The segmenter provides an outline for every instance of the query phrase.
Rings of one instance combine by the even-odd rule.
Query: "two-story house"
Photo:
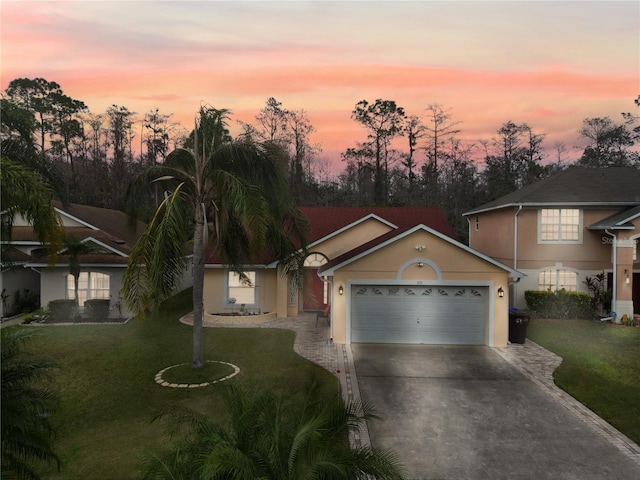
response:
[[[525,290],[550,290],[589,291],[584,283],[586,277],[605,272],[608,278],[607,287],[612,290],[612,311],[616,312],[618,321],[622,316],[640,312],[640,258],[638,246],[640,242],[640,170],[633,168],[587,168],[571,167],[548,178],[535,183],[465,213],[469,226],[469,246],[526,275],[523,279],[510,285],[512,305],[519,308],[527,308],[524,296]]]

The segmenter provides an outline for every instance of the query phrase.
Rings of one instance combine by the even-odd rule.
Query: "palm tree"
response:
[[[297,263],[298,257],[290,254],[304,243],[305,218],[292,202],[285,177],[286,158],[277,146],[230,139],[226,125],[229,111],[202,107],[187,146],[177,149],[169,155],[163,165],[150,167],[142,172],[129,187],[127,195],[129,210],[133,219],[144,195],[151,196],[153,188],[160,187],[165,196],[132,252],[124,276],[123,297],[130,309],[140,314],[154,309],[172,293],[186,262],[185,245],[191,240],[193,251],[193,368],[203,367],[203,293],[205,252],[222,258],[233,270],[242,273],[242,264],[264,252],[280,259],[287,258],[287,262],[280,262],[285,273]]]
[[[62,241],[63,232],[61,219],[51,203],[52,190],[44,177],[23,164],[2,156],[0,160],[0,170],[2,187],[0,197],[0,207],[2,231],[1,232],[3,240],[10,238],[15,215],[19,214],[32,225],[40,241],[46,245],[51,256],[57,251]]]
[[[351,448],[349,436],[364,426],[366,421],[375,417],[370,406],[364,403],[346,403],[340,395],[327,399],[320,395],[316,384],[312,384],[300,395],[253,390],[245,391],[233,387],[223,390],[225,403],[230,413],[230,421],[223,425],[213,422],[209,416],[182,406],[173,407],[159,415],[155,419],[168,418],[169,432],[175,443],[162,451],[147,455],[144,479],[190,479],[237,480],[248,479],[281,480],[310,479],[325,480],[378,479],[393,480],[403,478],[402,467],[395,453],[390,450],[367,447]]]
[[[82,269],[79,257],[81,255],[94,252],[100,250],[91,244],[83,241],[73,236],[67,236],[64,241],[64,249],[63,253],[69,256],[69,272],[74,278],[74,293],[75,305],[79,306],[79,279]]]
[[[19,327],[1,328],[1,373],[0,380],[1,414],[2,478],[39,479],[35,466],[41,462],[53,462],[59,467],[60,462],[50,445],[54,432],[47,417],[54,412],[57,402],[57,398],[53,391],[45,387],[52,368],[57,366],[51,361],[22,351],[24,344],[34,336],[33,331]]]

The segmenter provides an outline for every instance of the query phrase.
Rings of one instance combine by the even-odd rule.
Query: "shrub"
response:
[[[49,301],[48,305],[49,315],[49,319],[53,321],[58,321],[73,320],[75,314],[74,310],[75,304],[75,300],[58,299]]]
[[[105,320],[109,317],[110,300],[106,299],[91,299],[85,301],[85,310],[90,320],[96,321]]]
[[[39,308],[40,301],[39,297],[36,293],[31,291],[27,289],[23,289],[22,292],[20,290],[16,290],[14,297],[12,308],[13,314],[28,313],[32,312]]]
[[[547,291],[525,291],[525,296],[529,309],[533,311],[538,317],[545,318],[576,318],[589,319],[594,318],[595,313],[591,298],[589,294],[581,292],[571,292],[563,289],[555,292]]]

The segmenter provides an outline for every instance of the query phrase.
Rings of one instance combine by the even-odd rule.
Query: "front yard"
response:
[[[155,319],[131,320],[127,325],[54,326],[36,327],[41,334],[27,349],[45,353],[54,357],[62,367],[55,375],[61,394],[61,409],[51,420],[58,433],[55,450],[63,458],[62,472],[48,472],[42,477],[50,479],[130,479],[138,476],[143,454],[165,441],[165,425],[150,422],[156,412],[171,404],[183,404],[204,412],[217,419],[226,418],[219,393],[223,383],[201,388],[185,389],[161,387],[153,378],[163,368],[191,361],[191,327],[178,323],[178,318],[190,310],[190,289],[169,301]],[[326,393],[335,394],[340,386],[332,374],[296,354],[293,350],[294,335],[292,331],[273,329],[205,329],[205,359],[232,363],[240,367],[240,373],[228,381],[242,387],[299,389],[314,375],[321,383]]]
[[[554,373],[554,379],[556,384],[634,441],[640,444],[640,328],[620,326],[583,320],[553,320],[535,319],[530,322],[527,335],[532,340],[563,358],[563,362]]]

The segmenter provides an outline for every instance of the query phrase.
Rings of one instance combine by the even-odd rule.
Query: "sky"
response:
[[[621,123],[621,112],[634,111],[633,101],[640,93],[640,1],[588,1],[256,1],[59,1],[1,0],[0,5],[0,87],[4,90],[12,79],[41,77],[58,83],[66,94],[85,103],[93,113],[103,113],[111,104],[122,105],[141,115],[156,108],[189,129],[201,104],[232,110],[232,132],[236,121],[252,122],[269,97],[275,97],[287,109],[304,110],[316,130],[311,139],[324,149],[320,155],[337,172],[344,168],[339,154],[367,137],[363,128],[349,117],[358,101],[393,100],[410,115],[424,115],[426,106],[439,103],[459,123],[461,140],[491,139],[504,122],[527,123],[535,133],[543,133],[550,160],[555,160],[554,142],[563,142],[568,148],[567,158],[577,158],[581,152],[577,131],[585,118],[608,116]]]

